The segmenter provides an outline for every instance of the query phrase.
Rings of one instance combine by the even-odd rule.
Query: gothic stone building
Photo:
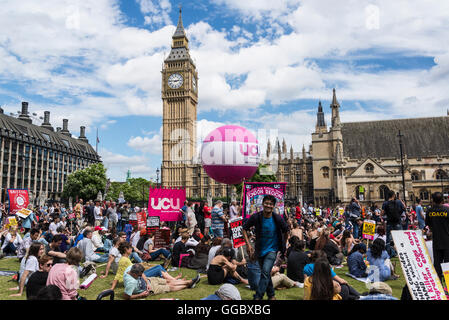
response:
[[[196,151],[196,130],[198,95],[198,75],[195,64],[190,56],[187,36],[183,27],[181,9],[176,30],[172,37],[172,43],[171,50],[163,65],[162,74],[163,129],[163,150],[161,171],[162,171],[161,181],[163,187],[185,187],[187,198],[206,198],[209,192],[214,198],[224,197],[232,190],[227,190],[225,185],[217,182],[209,177],[202,167]],[[312,162],[310,156],[307,157],[304,149],[302,158],[291,149],[288,155],[284,141],[283,150],[279,146],[276,151],[278,157],[274,157],[278,170],[275,171],[278,181],[284,181],[289,183],[287,187],[288,199],[299,199],[301,192],[303,199],[312,199]]]
[[[331,127],[328,129],[324,120],[324,113],[320,101],[318,108],[316,129],[312,136],[313,179],[314,199],[316,204],[325,206],[337,203],[348,203],[352,197],[357,197],[363,204],[368,205],[372,202],[379,204],[383,201],[388,189],[395,191],[403,198],[403,188],[399,139],[398,134],[402,135],[402,144],[405,185],[405,195],[407,204],[411,204],[418,198],[422,199],[424,203],[429,203],[432,192],[440,191],[449,194],[449,184],[447,171],[449,167],[449,141],[446,136],[449,131],[449,116],[422,118],[344,123],[340,123],[340,108],[334,88],[332,102],[330,106],[332,115]]]
[[[22,102],[22,110],[18,118],[6,115],[0,107],[0,178],[1,188],[0,201],[5,202],[8,198],[6,189],[28,189],[31,202],[43,201],[49,199],[59,201],[68,175],[76,170],[85,168],[91,164],[100,162],[100,158],[90,144],[85,136],[85,127],[81,126],[79,138],[74,138],[68,129],[68,120],[63,118],[63,127],[55,130],[50,123],[50,111],[44,111],[44,122],[40,125],[32,124],[33,120],[28,113],[28,102]]]

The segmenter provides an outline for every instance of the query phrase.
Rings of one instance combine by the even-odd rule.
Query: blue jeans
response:
[[[265,292],[267,293],[268,298],[274,297],[275,293],[271,277],[271,271],[276,259],[277,253],[278,252],[272,251],[268,253],[263,257],[259,257],[259,263],[261,270],[260,278],[258,286],[256,290],[256,294],[254,296],[255,299],[263,299]]]
[[[100,263],[104,263],[108,261],[109,260],[109,256],[108,254],[104,254],[102,255],[98,255],[98,258],[94,259],[93,262]]]
[[[151,259],[152,260],[154,260],[162,254],[166,258],[167,258],[171,255],[170,251],[162,248],[152,253],[150,253]]]
[[[131,259],[135,259],[133,260],[137,263],[139,263],[143,262],[143,261],[137,253],[138,252],[132,252],[130,256],[128,257]]]
[[[218,237],[223,238],[223,228],[219,228],[213,229],[211,227],[212,232],[214,236],[214,237]]]
[[[161,265],[157,265],[157,266],[151,268],[144,271],[144,273],[147,278],[152,277],[162,277],[162,272],[167,272]]]
[[[106,228],[107,229],[108,229],[109,223],[109,219],[106,217],[103,218],[102,226]]]
[[[256,291],[260,280],[260,276],[261,272],[260,267],[258,262],[252,262],[248,261],[247,266],[248,271],[247,274],[247,278],[250,286],[250,290]]]

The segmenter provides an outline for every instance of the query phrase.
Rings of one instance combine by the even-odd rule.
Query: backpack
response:
[[[401,214],[402,214],[401,210],[397,205],[397,204],[396,200],[389,200],[387,203],[385,210],[386,211],[387,219],[388,223],[397,224],[401,222]]]

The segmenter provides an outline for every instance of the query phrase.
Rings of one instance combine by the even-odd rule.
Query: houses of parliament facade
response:
[[[356,197],[365,205],[373,203],[381,204],[384,200],[388,190],[394,190],[409,203],[420,199],[429,204],[432,192],[441,191],[449,195],[449,140],[446,135],[449,130],[449,116],[342,123],[340,119],[340,105],[334,88],[330,106],[331,114],[331,122],[329,126],[325,123],[325,116],[321,102],[318,103],[317,118],[315,130],[312,134],[312,142],[307,151],[303,145],[301,152],[295,152],[292,145],[289,150],[285,142],[276,141],[273,147],[267,141],[267,153],[262,156],[261,163],[269,166],[279,182],[287,182],[286,201],[314,202],[315,206],[331,206],[350,203],[351,198]],[[227,196],[226,185],[218,183],[207,176],[196,153],[196,130],[198,95],[198,75],[195,64],[189,54],[189,42],[182,23],[181,10],[177,26],[173,35],[171,52],[165,60],[162,71],[163,131],[162,179],[162,187],[186,188],[186,198],[205,199],[208,194],[215,198]],[[403,157],[400,156],[399,134],[402,138]]]

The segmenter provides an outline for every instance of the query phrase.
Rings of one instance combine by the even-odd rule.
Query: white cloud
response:
[[[125,181],[128,170],[130,170],[132,177],[143,177],[147,179],[150,174],[154,171],[149,164],[149,160],[144,156],[135,155],[133,156],[128,156],[116,153],[103,148],[99,148],[99,153],[106,168],[108,177],[110,177],[112,181]]]
[[[147,153],[155,155],[161,155],[162,151],[162,141],[161,136],[160,134],[156,134],[151,137],[142,137],[138,136],[136,137],[132,137],[128,140],[127,145],[132,148],[143,153]]]

